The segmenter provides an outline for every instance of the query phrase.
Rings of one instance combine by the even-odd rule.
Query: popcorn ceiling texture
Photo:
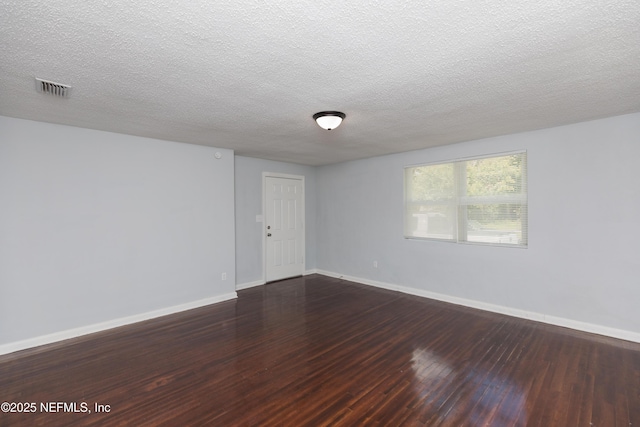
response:
[[[244,0],[225,2],[199,0],[93,1],[77,0],[4,0],[0,6],[0,115],[232,149],[239,155],[317,165],[398,152],[640,111],[640,2],[636,0],[501,1],[497,0],[383,1],[351,2],[327,0],[268,1]],[[328,132],[318,128],[310,116],[321,110],[341,110],[348,115],[341,128]],[[36,92],[34,76],[73,86],[71,99],[58,99]]]

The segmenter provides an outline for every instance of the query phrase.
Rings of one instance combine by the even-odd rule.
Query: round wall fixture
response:
[[[221,159],[222,157],[222,153],[218,152],[215,152],[214,157],[217,159]]]
[[[317,123],[320,127],[326,130],[331,130],[337,128],[341,123],[346,116],[344,113],[336,111],[322,111],[324,112],[319,112],[313,115],[313,118]]]

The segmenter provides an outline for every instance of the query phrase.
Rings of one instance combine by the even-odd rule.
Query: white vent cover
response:
[[[71,88],[71,86],[66,85],[45,80],[37,78],[35,78],[36,82],[36,87],[37,91],[49,94],[56,97],[68,98]]]

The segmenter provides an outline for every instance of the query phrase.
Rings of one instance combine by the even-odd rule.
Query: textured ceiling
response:
[[[640,111],[640,0],[526,0],[346,1],[326,0],[237,0],[230,2],[203,0],[3,0],[0,5],[0,115],[9,116],[232,149],[239,155],[317,165],[398,152]],[[310,117],[320,110],[341,110],[348,115],[342,126],[334,131],[322,131]],[[36,92],[34,76],[73,86],[70,99],[59,99]]]

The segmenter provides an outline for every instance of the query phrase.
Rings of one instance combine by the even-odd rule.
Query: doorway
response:
[[[264,208],[263,237],[265,281],[270,282],[304,274],[305,258],[304,176],[263,173],[263,200]]]

